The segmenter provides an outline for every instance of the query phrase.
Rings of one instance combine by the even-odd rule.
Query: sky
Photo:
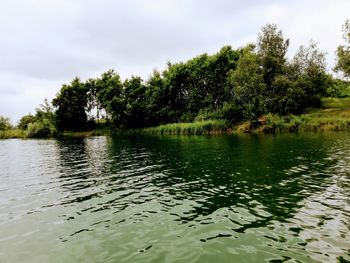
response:
[[[224,44],[238,48],[255,41],[262,26],[268,23],[276,23],[290,43],[289,57],[293,55],[300,45],[307,45],[311,39],[317,42],[320,49],[327,53],[327,60],[330,70],[334,64],[336,47],[343,43],[341,28],[345,20],[350,18],[350,0],[296,0],[292,1],[280,0],[157,0],[0,0],[0,115],[9,117],[14,125],[24,114],[33,113],[46,97],[50,100],[55,97],[63,83],[68,83],[77,75],[83,80],[93,77],[97,77],[103,72],[109,69],[115,69],[124,80],[132,75],[139,75],[146,80],[153,69],[164,70],[167,61],[175,62],[184,61],[202,53],[215,54]]]

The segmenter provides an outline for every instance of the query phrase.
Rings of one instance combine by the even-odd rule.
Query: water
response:
[[[266,136],[172,137],[100,137],[60,140],[0,140],[0,262],[202,262],[350,262],[350,134],[344,133],[318,134]]]

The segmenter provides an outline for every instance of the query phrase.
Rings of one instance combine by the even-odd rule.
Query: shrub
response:
[[[225,103],[222,108],[215,111],[208,109],[201,110],[196,117],[194,121],[197,122],[209,120],[225,120],[232,124],[241,121],[243,118],[243,113],[241,108],[235,104],[229,103]]]
[[[45,138],[53,136],[56,134],[56,130],[53,124],[47,119],[43,119],[42,121],[37,121],[33,123],[29,123],[28,126],[26,133],[27,138],[28,137],[37,138]]]
[[[24,115],[19,121],[17,126],[18,128],[23,130],[27,130],[28,126],[30,123],[34,123],[36,120],[35,116],[34,116],[30,114],[26,114],[28,115]]]
[[[329,85],[331,86],[327,88],[326,93],[327,96],[339,98],[350,97],[350,83],[343,80],[337,79],[333,81],[332,85]]]

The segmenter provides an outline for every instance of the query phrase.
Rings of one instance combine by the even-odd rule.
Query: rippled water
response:
[[[350,134],[342,133],[326,134],[286,135],[275,136],[165,137],[100,137],[60,140],[0,140],[0,262],[228,262],[348,262],[350,258]]]

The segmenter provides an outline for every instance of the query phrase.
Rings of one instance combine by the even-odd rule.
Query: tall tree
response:
[[[346,78],[350,78],[350,20],[346,20],[343,26],[343,37],[345,41],[345,45],[342,45],[338,46],[337,51],[336,50],[337,57],[335,69],[337,71],[341,71],[344,75]]]
[[[154,70],[145,84],[146,86],[146,96],[148,101],[146,107],[148,108],[146,109],[147,113],[145,119],[146,126],[154,126],[167,121],[168,111],[168,98],[164,83],[164,79],[159,71]]]
[[[252,46],[247,46],[243,51],[243,56],[239,59],[236,70],[231,72],[230,79],[230,84],[231,84],[234,96],[234,99],[237,104],[242,106],[245,118],[250,119],[256,119],[265,112],[265,104],[263,96],[266,87],[264,83],[263,75],[262,71],[260,67],[259,60],[258,56],[252,51]]]
[[[123,87],[123,84],[120,77],[118,73],[113,70],[108,70],[101,75],[101,77],[96,80],[96,85],[97,103],[100,107],[104,109],[106,114],[106,118],[114,112],[115,113],[116,108],[112,109],[112,101],[116,102],[116,101],[121,99]]]
[[[86,112],[87,106],[87,91],[85,86],[77,76],[69,85],[63,85],[60,91],[54,99],[53,104],[56,108],[56,113],[55,111],[57,130],[75,130],[84,129],[87,124],[87,116]]]
[[[24,130],[26,130],[28,126],[30,123],[34,123],[36,121],[36,117],[31,114],[27,114],[27,115],[22,116],[17,125],[18,128]]]
[[[143,82],[141,78],[137,76],[133,76],[129,79],[125,80],[124,84],[125,104],[125,121],[127,127],[136,128],[143,127],[145,126],[145,122],[147,111],[147,106],[146,87]]]
[[[307,107],[316,107],[321,105],[321,97],[325,95],[327,87],[331,85],[332,78],[326,73],[326,62],[325,53],[320,50],[317,45],[314,41],[310,41],[309,46],[301,46],[294,57],[291,63],[290,69],[292,80],[294,80],[298,87],[303,89],[305,93],[306,97],[303,99],[303,103],[299,102],[299,110],[302,111]]]
[[[267,86],[267,92],[269,92],[271,85],[273,81],[276,76],[281,75],[285,73],[287,59],[286,54],[288,50],[289,44],[289,39],[284,38],[281,30],[279,30],[276,24],[268,24],[264,26],[258,36],[257,43],[257,49],[258,53],[261,58],[261,64],[263,68],[263,72],[264,80]]]
[[[7,117],[1,116],[0,114],[0,131],[7,130],[11,128],[11,123],[9,118]]]

